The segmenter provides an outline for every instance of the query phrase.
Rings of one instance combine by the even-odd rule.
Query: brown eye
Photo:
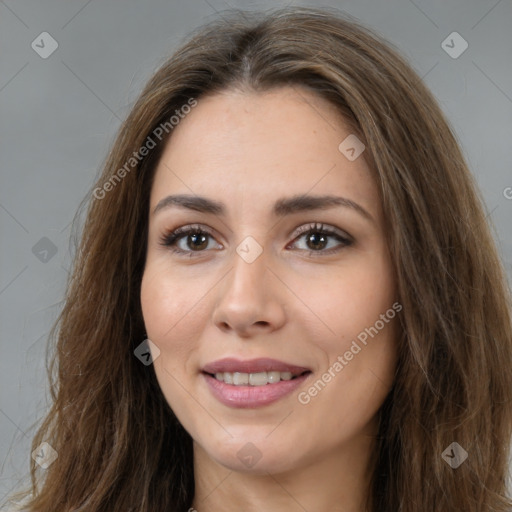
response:
[[[321,225],[316,224],[305,226],[300,230],[301,234],[297,237],[292,245],[301,245],[296,242],[305,239],[304,247],[299,247],[299,249],[309,251],[309,255],[313,255],[331,254],[353,244],[353,240],[346,236],[342,236],[342,234],[333,228],[325,228],[322,223]]]
[[[208,234],[200,233],[195,233],[187,235],[186,242],[187,245],[194,250],[201,250],[207,247],[208,243]]]
[[[186,226],[177,229],[163,236],[160,241],[161,245],[170,248],[173,252],[192,255],[194,253],[204,252],[208,247],[210,241],[214,240],[212,235],[210,232],[199,226]]]
[[[306,237],[306,242],[312,250],[319,250],[324,249],[327,244],[327,236],[323,234],[313,232]]]

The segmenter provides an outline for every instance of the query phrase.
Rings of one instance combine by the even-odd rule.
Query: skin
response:
[[[193,507],[199,511],[363,511],[380,406],[392,387],[396,365],[397,320],[390,321],[345,365],[307,405],[299,402],[297,393],[308,389],[344,354],[359,334],[378,320],[396,301],[395,277],[386,243],[380,199],[363,155],[351,162],[337,148],[350,131],[328,102],[301,88],[285,87],[264,93],[227,91],[199,99],[196,107],[175,127],[158,165],[151,191],[147,259],[141,287],[141,300],[147,335],[160,351],[153,364],[163,395],[193,439],[196,491]],[[264,407],[240,409],[221,404],[211,393],[200,370],[207,363],[225,357],[244,359],[269,357],[311,369],[312,373],[298,391]],[[311,195],[337,194],[355,201],[371,214],[373,222],[348,207],[338,206],[327,209],[292,213],[282,218],[272,217],[272,206],[277,199],[303,193]],[[202,195],[226,204],[226,217],[171,206],[152,213],[161,198],[178,193]],[[186,234],[177,244],[192,255],[175,253],[160,243],[162,235],[191,223],[211,228],[213,235],[199,252]],[[351,236],[353,244],[346,247],[330,235],[325,249],[317,240],[309,243],[307,233],[297,233],[298,228],[317,222]],[[249,235],[263,248],[263,253],[250,264],[237,254],[236,247]],[[250,468],[236,453],[250,441],[262,457]],[[325,253],[336,246],[339,252]]]

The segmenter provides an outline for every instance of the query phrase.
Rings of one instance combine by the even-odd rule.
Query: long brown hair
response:
[[[146,247],[149,199],[152,177],[165,142],[173,133],[170,125],[162,138],[154,138],[155,130],[192,100],[232,88],[259,92],[282,86],[308,89],[328,100],[366,146],[365,156],[378,186],[386,221],[386,234],[396,273],[402,311],[398,366],[394,386],[381,408],[377,448],[367,510],[382,512],[506,511],[512,506],[505,489],[512,429],[512,333],[510,289],[486,217],[484,203],[454,135],[431,93],[396,50],[367,28],[334,10],[292,7],[266,13],[223,12],[219,18],[201,28],[153,75],[121,128],[88,202],[87,215],[69,282],[63,311],[51,334],[57,350],[48,370],[53,404],[33,440],[33,450],[46,441],[58,452],[58,459],[44,471],[31,459],[31,499],[24,510],[36,512],[72,511],[105,512],[186,511],[193,501],[194,485],[191,438],[177,420],[158,386],[153,367],[142,365],[133,352],[146,337],[139,299]],[[456,441],[469,455],[455,470],[442,455]],[[142,159],[125,166],[150,138],[157,144]]]

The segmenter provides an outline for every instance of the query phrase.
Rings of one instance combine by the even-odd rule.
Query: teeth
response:
[[[259,373],[254,373],[248,374],[248,383],[252,386],[259,386],[266,385],[268,382],[267,372],[261,372]]]
[[[235,372],[233,375],[233,385],[248,385],[249,383],[249,374],[245,373],[241,373]]]
[[[237,372],[225,372],[215,373],[215,378],[228,384],[240,386],[240,385],[261,386],[268,384],[276,383],[282,380],[290,380],[294,377],[291,372],[268,371],[270,372],[247,373]]]
[[[281,379],[281,373],[276,371],[269,371],[271,372],[267,372],[267,377],[268,383],[272,383],[279,382]]]

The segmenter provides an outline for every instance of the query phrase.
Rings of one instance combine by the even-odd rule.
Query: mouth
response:
[[[229,358],[207,364],[201,371],[210,391],[221,403],[230,407],[241,408],[255,408],[270,404],[290,394],[305,382],[312,373],[310,369],[271,359],[257,359],[245,361]]]

